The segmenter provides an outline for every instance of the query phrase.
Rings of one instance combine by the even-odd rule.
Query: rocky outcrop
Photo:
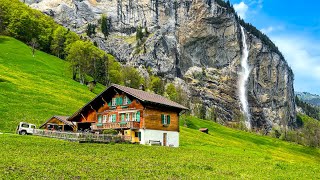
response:
[[[111,21],[112,32],[106,41],[100,32],[93,39],[101,48],[114,55],[120,62],[137,66],[151,67],[154,73],[172,81],[183,84],[191,100],[191,106],[195,106],[195,102],[202,102],[207,108],[207,116],[213,110],[219,122],[238,121],[243,119],[238,94],[238,82],[241,69],[240,61],[242,54],[242,48],[240,26],[234,15],[214,1],[202,0],[91,0],[44,0],[38,3],[29,2],[32,7],[38,9],[51,16],[59,23],[80,34],[84,32],[87,23],[96,23],[102,14],[106,14]],[[282,56],[273,51],[253,34],[245,32],[249,51],[249,63],[251,70],[248,82],[248,99],[251,116],[252,126],[259,129],[264,129],[268,131],[274,126],[295,126],[295,108],[293,84],[293,74],[290,68]],[[138,45],[135,38],[135,31],[137,26],[147,27],[150,33],[146,39]]]

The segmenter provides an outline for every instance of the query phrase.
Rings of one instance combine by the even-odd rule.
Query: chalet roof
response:
[[[184,110],[185,110],[189,109],[179,104],[164,97],[163,96],[148,92],[140,90],[127,87],[115,84],[110,85],[117,88],[117,89],[121,90],[126,93],[131,95],[142,101],[146,101],[154,103],[161,104],[172,107],[178,108]]]
[[[169,107],[172,107],[176,109],[183,110],[187,110],[189,109],[185,107],[160,95],[136,89],[123,86],[117,84],[113,84],[110,86],[85,105],[76,112],[70,117],[68,119],[69,121],[75,117],[79,114],[87,107],[90,105],[90,109],[91,108],[95,107],[94,103],[100,100],[98,99],[101,99],[103,95],[110,93],[108,92],[113,92],[113,90],[119,90],[124,92],[136,98],[142,102],[145,103],[153,104],[157,104]]]
[[[45,123],[40,126],[40,128],[44,126],[46,124],[52,119],[55,118],[59,120],[65,124],[70,126],[74,126],[74,124],[70,121],[66,120],[70,117],[68,116],[58,116],[56,115],[48,119]]]

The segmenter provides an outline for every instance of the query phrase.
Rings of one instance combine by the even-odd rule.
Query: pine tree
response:
[[[110,33],[110,29],[111,23],[109,19],[104,15],[102,15],[102,17],[100,21],[101,25],[101,30],[104,35],[105,39],[107,39],[107,37],[108,37]]]

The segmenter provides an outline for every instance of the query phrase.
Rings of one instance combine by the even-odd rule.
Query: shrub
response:
[[[115,135],[119,134],[117,133],[119,132],[113,129],[106,129],[108,130],[103,130],[103,134]]]

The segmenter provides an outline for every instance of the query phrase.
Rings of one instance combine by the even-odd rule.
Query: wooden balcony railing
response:
[[[96,129],[139,129],[140,127],[140,122],[132,121],[121,121],[123,122],[107,123],[98,124],[93,125],[93,129],[95,130]]]

